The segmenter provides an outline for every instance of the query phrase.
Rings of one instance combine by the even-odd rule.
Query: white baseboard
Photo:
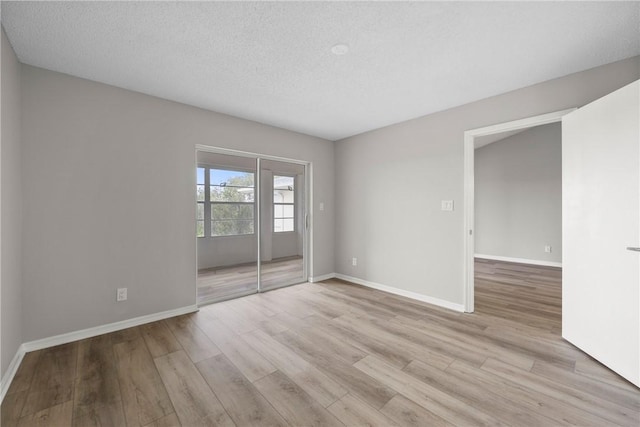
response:
[[[24,344],[19,346],[19,347],[16,353],[8,367],[7,371],[0,381],[0,404],[1,404],[7,392],[12,381],[15,376],[22,361],[26,353],[24,348]]]
[[[168,318],[198,311],[198,305],[192,305],[175,309],[129,319],[108,324],[76,331],[24,343],[20,346],[18,350],[1,381],[0,388],[0,404],[4,398],[23,358],[26,353],[33,351],[51,347],[116,331]]]
[[[99,326],[54,336],[38,340],[28,342],[23,344],[26,352],[34,351],[100,335],[164,319],[198,311],[197,305],[193,305],[143,316]]]
[[[453,303],[448,301],[409,291],[385,285],[338,273],[334,277],[347,281],[371,288],[397,295],[424,302],[459,312],[464,312],[464,305]]]
[[[562,268],[562,263],[558,262],[539,260],[526,259],[520,258],[491,255],[479,254],[475,254],[474,257],[476,258],[517,263],[536,265]]]
[[[309,282],[312,283],[320,282],[326,280],[332,279],[336,277],[336,273],[330,273],[324,275],[309,277]]]

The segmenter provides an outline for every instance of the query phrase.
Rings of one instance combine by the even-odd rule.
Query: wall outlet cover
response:
[[[117,291],[117,301],[123,301],[127,300],[127,288],[118,288]]]

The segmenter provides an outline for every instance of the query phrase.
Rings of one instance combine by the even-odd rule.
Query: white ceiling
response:
[[[640,54],[640,2],[224,2],[2,2],[2,23],[21,62],[332,140],[342,138]],[[337,43],[347,44],[351,50],[344,56],[334,56],[329,49]]]

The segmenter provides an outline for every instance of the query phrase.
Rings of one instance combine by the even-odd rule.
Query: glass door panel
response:
[[[261,248],[260,267],[260,290],[267,290],[298,283],[306,281],[305,250],[307,230],[306,217],[306,196],[305,165],[281,161],[261,159],[260,164],[260,197],[261,227],[260,244]]]
[[[198,271],[197,282],[197,300],[199,304],[223,300],[258,292],[258,254],[256,193],[257,183],[257,159],[253,158],[199,151],[197,155],[196,192],[196,222]]]

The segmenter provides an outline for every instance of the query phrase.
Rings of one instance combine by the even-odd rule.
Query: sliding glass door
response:
[[[257,159],[199,151],[198,156],[197,175],[197,212],[196,223],[198,266],[197,293],[198,303],[227,299],[254,293],[258,290],[257,215],[256,197],[257,167]]]
[[[306,211],[307,197],[306,164],[254,157],[247,155],[233,155],[215,151],[197,151],[196,188],[196,227],[198,264],[197,295],[199,304],[224,300],[306,281],[307,273],[305,258],[307,243],[307,222]]]
[[[260,279],[261,289],[266,290],[301,282],[306,281],[305,262],[304,263],[306,236],[305,182],[305,166],[299,164],[270,160],[261,160],[261,234]]]

